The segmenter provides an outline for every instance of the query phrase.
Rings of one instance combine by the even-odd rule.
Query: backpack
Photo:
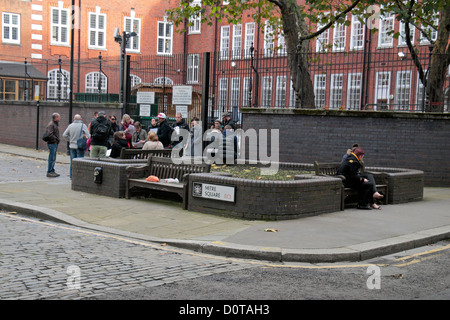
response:
[[[109,126],[105,123],[99,123],[96,127],[92,135],[95,140],[106,140],[108,137],[109,139]]]

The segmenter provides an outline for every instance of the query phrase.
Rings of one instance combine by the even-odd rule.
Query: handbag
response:
[[[46,142],[48,142],[50,139],[49,135],[48,137],[48,133],[46,130],[42,137],[42,140]]]
[[[81,125],[80,136],[81,136],[77,141],[77,148],[81,150],[86,150],[87,146],[87,140],[83,135],[83,124]]]

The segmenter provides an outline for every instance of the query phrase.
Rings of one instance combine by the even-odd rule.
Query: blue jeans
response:
[[[47,144],[49,150],[48,163],[48,169],[47,173],[50,173],[55,172],[55,169],[54,169],[56,161],[56,156],[57,152],[58,144]]]
[[[70,179],[72,179],[72,160],[75,158],[83,158],[85,153],[85,150],[75,149],[70,149]]]

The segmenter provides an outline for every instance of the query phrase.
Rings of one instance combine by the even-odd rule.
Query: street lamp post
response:
[[[101,51],[99,54],[99,69],[98,86],[98,103],[101,103],[101,97],[102,79],[102,60]]]
[[[62,82],[62,62],[61,57],[60,55],[58,61],[59,69],[59,73],[57,77],[57,90],[58,102],[62,101],[61,100],[62,86],[61,80]]]
[[[129,33],[125,31],[122,32],[122,35],[119,34],[118,28],[116,28],[114,34],[114,40],[120,44],[120,49],[121,55],[120,62],[120,66],[119,89],[119,101],[122,105],[122,109],[123,109],[122,113],[125,113],[125,90],[126,90],[125,86],[126,84],[124,71],[125,69],[125,63],[126,47],[129,38],[138,35],[134,32]]]
[[[73,65],[74,53],[74,40],[75,18],[75,0],[72,0],[72,5],[71,16],[72,20],[71,31],[71,35],[70,56],[70,66],[69,85],[70,89],[69,90],[69,111],[68,120],[69,126],[72,122],[73,102],[73,73],[74,69]],[[67,145],[67,155],[70,155],[70,143],[68,140]]]

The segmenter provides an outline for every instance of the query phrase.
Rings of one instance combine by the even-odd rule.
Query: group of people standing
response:
[[[182,137],[177,137],[176,141],[172,141],[172,133],[181,129],[190,130],[189,126],[185,121],[179,112],[176,116],[176,120],[171,126],[167,121],[167,116],[163,113],[159,113],[157,117],[151,120],[151,124],[146,131],[139,121],[134,122],[132,118],[127,114],[123,115],[119,124],[115,115],[110,115],[107,119],[105,111],[94,112],[94,117],[88,125],[84,124],[82,117],[78,114],[75,115],[73,121],[64,132],[62,136],[68,143],[70,157],[71,161],[70,170],[70,178],[72,178],[72,159],[77,158],[84,157],[87,149],[91,158],[103,158],[107,156],[110,149],[109,156],[113,158],[119,157],[122,149],[141,148],[145,150],[157,150],[167,148],[171,148],[182,141]],[[55,172],[56,155],[60,140],[59,125],[61,118],[60,114],[54,113],[50,122],[46,128],[47,144],[49,151],[47,177],[57,177],[60,175]],[[79,139],[86,139],[86,148],[80,148],[78,142]]]

